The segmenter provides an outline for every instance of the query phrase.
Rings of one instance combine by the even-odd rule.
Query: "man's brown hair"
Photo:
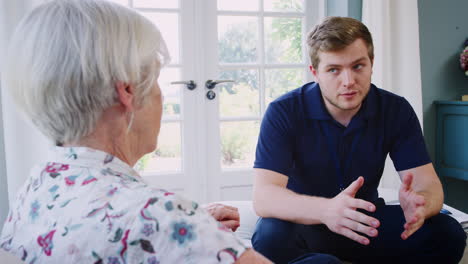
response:
[[[307,43],[312,66],[317,69],[320,61],[319,56],[319,51],[325,52],[332,51],[338,51],[343,49],[358,39],[362,39],[366,43],[369,57],[373,62],[374,54],[374,50],[372,37],[367,27],[361,22],[355,19],[347,17],[336,17],[332,16],[324,18],[323,22],[315,26],[310,32],[307,37]]]

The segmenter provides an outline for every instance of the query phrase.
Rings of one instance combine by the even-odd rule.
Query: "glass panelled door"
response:
[[[153,152],[146,155],[138,161],[135,167],[148,182],[152,185],[180,193],[197,200],[203,200],[205,195],[198,189],[201,183],[199,179],[202,153],[197,150],[202,148],[198,144],[200,136],[197,130],[201,122],[198,109],[202,107],[197,98],[201,96],[200,89],[197,85],[194,56],[195,28],[193,21],[195,17],[195,1],[191,0],[172,1],[160,0],[112,0],[118,3],[134,9],[154,23],[159,29],[168,47],[171,57],[171,61],[169,65],[162,69],[158,80],[164,97],[163,114],[162,124],[158,140],[158,148]]]
[[[320,0],[205,0],[201,1],[191,0],[170,1],[164,0],[113,0],[135,9],[157,25],[167,43],[172,59],[170,65],[162,70],[159,81],[164,95],[164,111],[158,149],[142,158],[136,167],[151,184],[181,193],[201,202],[224,200],[251,200],[255,148],[262,116],[269,103],[277,97],[309,80],[307,51],[303,49],[304,38],[308,29],[315,23],[322,9]]]
[[[209,140],[207,141],[208,153],[208,200],[250,200],[252,196],[253,164],[255,157],[255,151],[261,119],[269,103],[284,93],[300,86],[309,79],[307,51],[302,47],[308,30],[319,15],[319,1],[289,0],[236,0],[215,0],[205,2],[211,5],[206,7],[210,25],[209,32],[216,31],[208,37],[210,50],[216,51],[208,56],[210,63],[206,65],[208,77],[215,76],[219,80],[230,80],[234,82],[224,82],[217,85],[213,90],[216,95],[215,99],[207,102],[207,123]]]

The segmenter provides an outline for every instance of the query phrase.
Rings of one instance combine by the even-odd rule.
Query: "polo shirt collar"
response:
[[[319,84],[314,82],[312,82],[305,85],[304,94],[305,112],[307,118],[312,119],[323,120],[327,120],[332,119],[324,104]],[[364,100],[361,108],[359,112],[366,118],[364,119],[369,119],[376,116],[377,111],[378,97],[376,93],[377,87],[374,85],[372,83],[368,94]]]
[[[379,98],[377,94],[377,87],[373,84],[372,83],[368,94],[364,100],[363,103],[361,111],[363,111],[365,119],[370,119],[376,116],[378,111],[378,108]]]
[[[306,117],[310,119],[327,120],[332,118],[328,112],[323,101],[321,91],[318,83],[313,82],[306,84],[304,91],[304,101],[306,113]]]

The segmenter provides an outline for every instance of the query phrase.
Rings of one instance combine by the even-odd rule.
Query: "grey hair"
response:
[[[55,0],[42,5],[31,11],[19,24],[12,38],[4,65],[4,87],[8,88],[18,106],[46,136],[59,143],[75,142],[90,134],[95,128],[97,122],[105,109],[119,102],[115,86],[118,81],[135,86],[135,104],[146,104],[146,99],[157,79],[161,68],[170,61],[168,50],[158,28],[147,19],[131,9],[110,2],[99,0]]]

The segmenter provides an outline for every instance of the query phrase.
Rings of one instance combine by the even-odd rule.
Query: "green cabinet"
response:
[[[437,115],[436,148],[436,158],[435,165],[438,175],[444,177],[451,177],[468,181],[468,102],[458,101],[436,101]]]

